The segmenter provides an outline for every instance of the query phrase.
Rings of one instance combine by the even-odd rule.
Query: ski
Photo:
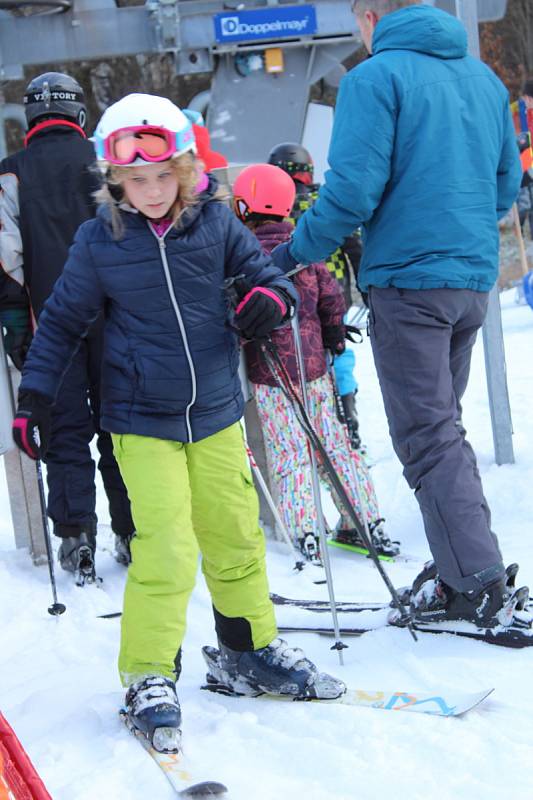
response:
[[[325,636],[330,636],[334,633],[331,628],[318,626],[312,626],[293,624],[278,625],[278,634],[297,633],[312,633]],[[360,636],[373,630],[375,630],[379,627],[386,627],[386,622],[385,625],[373,627],[368,626],[354,627],[339,627],[339,635],[342,637],[351,637]]]
[[[275,606],[288,606],[321,613],[330,611],[330,606],[329,601],[323,600],[304,600],[288,598],[271,592],[270,598]],[[367,611],[378,611],[391,608],[390,602],[382,602],[368,603],[352,601],[339,601],[335,603],[337,611],[343,613],[355,613]]]
[[[501,625],[496,628],[478,628],[474,624],[464,621],[452,622],[425,623],[419,622],[414,623],[415,631],[433,634],[440,634],[447,633],[455,636],[462,637],[484,642],[493,645],[517,649],[533,646],[533,631],[530,624],[525,624],[521,627],[513,626],[508,627]],[[395,626],[394,622],[390,620],[389,624]]]
[[[288,598],[271,592],[270,597],[275,606],[289,606],[319,612],[330,612],[330,607],[329,602],[324,600],[301,600]],[[368,611],[379,611],[391,609],[390,603],[384,602],[366,603],[362,602],[342,601],[336,603],[337,611],[343,613],[354,613]],[[112,619],[121,617],[122,612],[112,612],[104,614],[97,615],[97,618],[104,619]]]
[[[330,604],[328,600],[290,598],[271,592],[270,597],[274,605],[279,606],[288,606],[316,612],[330,612]],[[355,613],[369,611],[377,611],[392,608],[390,601],[384,602],[337,601],[336,606],[337,612],[342,613]],[[405,587],[397,588],[397,592],[403,605],[408,606],[410,602],[411,587],[407,586]],[[527,611],[533,611],[533,601],[528,595],[527,597],[522,594],[520,599]],[[516,590],[514,584],[514,580],[508,578],[509,582],[508,584],[513,593],[522,590]],[[507,568],[509,573],[511,568]]]
[[[348,689],[343,695],[335,699],[306,698],[302,700],[288,695],[271,695],[257,691],[255,693],[245,694],[239,692],[225,681],[226,673],[218,667],[218,649],[211,647],[204,647],[202,651],[208,667],[207,682],[202,689],[232,697],[253,697],[259,700],[267,700],[291,702],[333,703],[354,706],[360,706],[392,711],[414,712],[446,717],[459,716],[474,708],[486,699],[495,690],[491,689],[471,693],[451,690],[441,693],[414,692],[375,690]]]
[[[118,713],[128,729],[135,737],[149,754],[165,776],[179,798],[196,798],[196,800],[208,800],[208,798],[223,797],[227,794],[227,787],[219,782],[212,781],[194,782],[193,777],[187,768],[186,761],[182,752],[164,753],[155,750],[146,738],[132,726],[124,709]]]
[[[339,541],[334,538],[328,538],[328,546],[334,547],[357,555],[361,555],[367,558],[371,558],[370,550],[361,545],[357,545]],[[420,559],[414,556],[401,553],[394,555],[387,555],[377,552],[378,558],[381,562],[394,563],[407,563],[416,562],[420,563]]]
[[[328,541],[328,546],[333,547],[371,558],[370,551],[364,546],[349,544],[344,542],[341,542],[331,537]],[[387,562],[401,561],[401,553],[396,556],[386,555],[378,552],[377,554],[380,561]]]
[[[444,633],[485,642],[491,644],[515,649],[533,646],[533,629],[531,623],[531,604],[526,590],[522,588],[514,591],[508,602],[506,613],[515,620],[512,624],[501,624],[494,628],[481,628],[468,621],[413,621],[413,628],[418,632],[434,634]],[[354,626],[346,625],[340,629],[340,636],[358,636],[381,627],[398,627],[397,612],[387,603],[363,603],[342,601],[336,604],[337,612],[343,614],[358,614],[357,622]],[[314,614],[326,613],[330,611],[329,601],[293,599],[274,594],[270,597],[275,605],[288,607],[294,613],[287,620],[286,624],[277,626],[280,633],[307,632],[323,635],[333,635],[333,629],[305,619],[305,611]],[[408,604],[410,600],[405,595],[407,589],[399,589],[398,593],[403,603]]]
[[[472,639],[494,645],[518,649],[533,646],[533,633],[530,628],[526,630],[507,629],[503,626],[493,629],[476,628],[472,623],[459,621],[455,623],[413,623],[413,627],[416,632],[435,634],[445,634]],[[335,636],[334,630],[325,626],[289,624],[277,626],[279,633],[312,633],[325,636]],[[359,627],[340,627],[339,633],[341,637],[360,636],[376,629],[380,626],[361,626]],[[382,627],[399,627],[394,622],[388,621]]]

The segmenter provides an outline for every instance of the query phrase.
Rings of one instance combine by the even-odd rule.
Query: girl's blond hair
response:
[[[157,162],[169,166],[178,179],[178,195],[169,213],[173,225],[177,225],[181,216],[186,209],[197,202],[196,188],[199,178],[199,170],[201,166],[190,152],[173,158],[166,162]],[[105,181],[103,185],[95,194],[95,199],[98,204],[107,206],[110,210],[112,230],[115,239],[119,239],[123,236],[124,226],[120,204],[127,201],[122,188],[122,181],[128,176],[131,166],[118,166],[105,162],[101,165],[105,175]]]

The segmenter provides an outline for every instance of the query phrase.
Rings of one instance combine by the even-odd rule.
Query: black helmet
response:
[[[32,79],[26,89],[23,101],[25,109],[25,113],[29,128],[33,127],[38,121],[44,118],[64,118],[72,121],[84,129],[87,117],[83,90],[76,80],[68,75],[56,72],[47,72]]]
[[[313,180],[313,172],[314,168],[312,158],[309,152],[301,145],[297,143],[286,142],[276,145],[270,152],[268,159],[268,163],[279,167],[289,174],[294,179],[306,184],[311,184]]]

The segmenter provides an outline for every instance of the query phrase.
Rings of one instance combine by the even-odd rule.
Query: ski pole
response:
[[[66,609],[65,605],[58,602],[53,562],[53,555],[51,546],[47,515],[46,510],[46,501],[42,474],[41,463],[38,458],[36,461],[36,470],[39,494],[39,499],[43,529],[51,585],[53,596],[53,604],[48,607],[48,613],[55,616],[63,614]],[[11,406],[11,415],[14,416],[15,406],[15,402],[12,381],[8,378],[9,395]],[[6,358],[3,347],[1,331],[0,332],[0,357]],[[6,361],[6,371],[7,369],[7,359]],[[10,372],[7,372],[8,377]]]
[[[249,461],[252,469],[266,501],[285,542],[291,551],[295,561],[294,568],[297,571],[301,571],[304,567],[304,561],[294,546],[292,540],[275,504],[251,449],[245,438],[245,446]]]
[[[392,604],[399,612],[401,623],[408,628],[414,640],[418,641],[414,630],[411,615],[402,603],[398,594],[380,560],[371,538],[368,538],[341,480],[340,480],[328,455],[310,420],[305,407],[299,397],[272,341],[268,339],[261,347],[266,363],[281,389],[292,403],[301,426],[316,452],[319,456],[332,484],[355,527],[360,529],[362,539],[374,563],[392,598]]]
[[[53,604],[48,607],[48,613],[55,616],[63,614],[67,607],[62,603],[58,603],[53,557],[53,553],[51,545],[50,534],[46,509],[46,502],[42,472],[41,462],[38,458],[36,461],[36,469],[39,492],[39,496],[42,520],[50,579],[53,597]]]
[[[350,310],[347,314],[346,324],[352,325],[360,328],[365,325],[368,312],[368,307],[364,306],[357,307],[354,313],[350,317]]]
[[[347,647],[341,640],[339,624],[338,620],[331,567],[329,556],[322,504],[321,500],[319,476],[315,450],[309,445],[309,452],[311,463],[312,490],[316,508],[320,546],[326,576],[326,580],[336,641],[332,648],[338,651],[340,666],[344,664],[342,650]],[[299,322],[296,313],[291,321],[302,397],[302,403],[307,413],[309,413],[309,402],[307,392],[305,367]]]

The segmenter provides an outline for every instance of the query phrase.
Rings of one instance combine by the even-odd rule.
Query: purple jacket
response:
[[[322,340],[322,328],[342,324],[343,318],[346,308],[342,292],[336,280],[328,270],[324,263],[320,262],[309,266],[295,275],[293,282],[300,296],[299,317],[307,381],[316,380],[327,372],[327,366],[325,352]],[[265,253],[269,254],[276,245],[289,239],[293,230],[291,222],[267,222],[254,231]],[[245,348],[248,376],[252,383],[277,386],[255,343],[246,343]],[[272,338],[293,381],[297,381],[298,377],[294,344],[291,328],[287,325],[275,331]]]

